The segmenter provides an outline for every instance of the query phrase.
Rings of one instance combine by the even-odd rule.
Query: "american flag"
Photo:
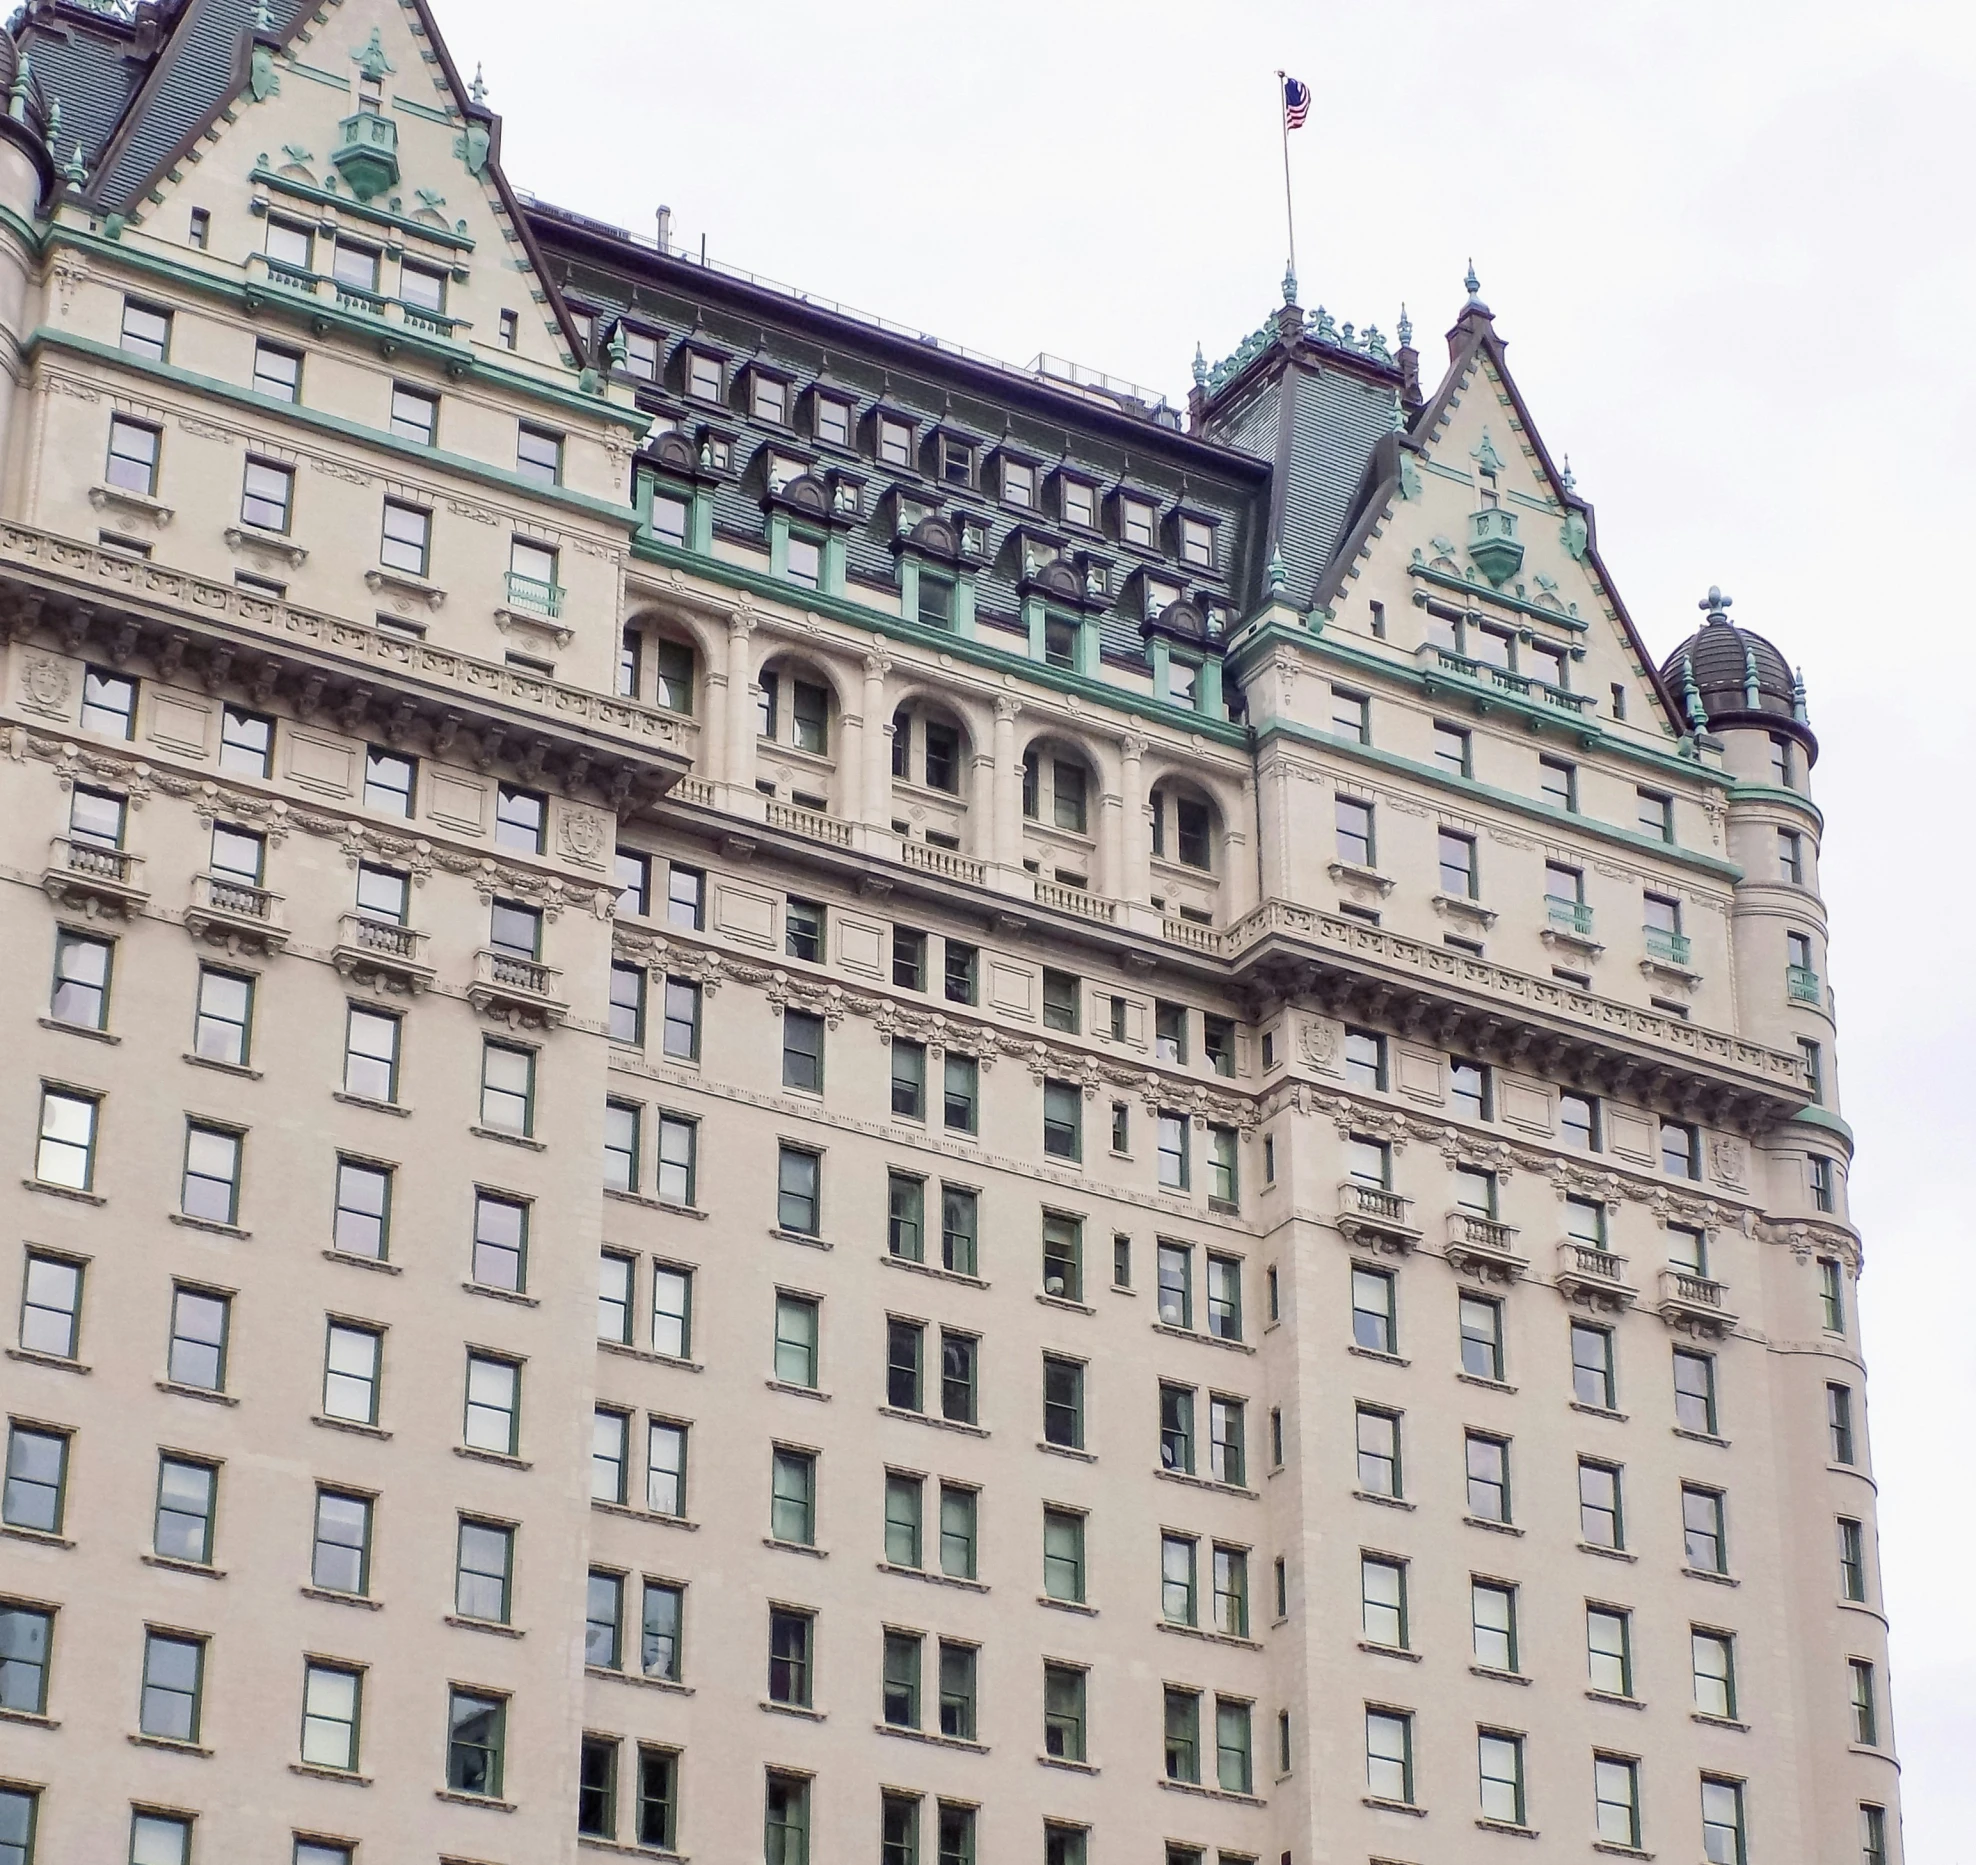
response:
[[[1292,77],[1284,76],[1282,85],[1284,114],[1286,130],[1299,128],[1304,124],[1310,108],[1311,94],[1307,85]]]

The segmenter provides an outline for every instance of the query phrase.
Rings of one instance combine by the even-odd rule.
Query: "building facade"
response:
[[[454,67],[424,0],[33,0],[0,43],[0,782],[8,1269],[0,1567],[0,1864],[524,1865],[615,1855],[801,1865],[1443,1865],[1508,1857],[1888,1865],[1902,1856],[1871,1479],[1806,709],[1787,663],[1711,590],[1702,627],[1657,667],[1603,568],[1589,507],[1539,437],[1472,275],[1436,382],[1413,346],[1285,302],[1178,406],[1051,358],[1020,371],[708,265],[512,190],[495,117]]]

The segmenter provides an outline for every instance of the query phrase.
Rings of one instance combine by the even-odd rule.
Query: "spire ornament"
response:
[[[1467,305],[1471,307],[1480,307],[1482,303],[1479,295],[1480,289],[1479,279],[1471,256],[1468,262],[1467,271],[1463,281],[1467,294]]]
[[[469,89],[470,101],[477,105],[484,105],[486,96],[486,85],[484,79],[482,63],[477,62],[475,74]]]
[[[1197,345],[1192,362],[1192,378],[1196,387],[1205,390],[1208,382],[1209,370],[1201,344],[1197,339]]]
[[[1705,612],[1707,623],[1728,625],[1727,610],[1733,605],[1733,598],[1723,593],[1718,586],[1711,585],[1706,597],[1698,602],[1697,607]]]
[[[1298,282],[1293,267],[1287,266],[1282,283],[1282,291],[1283,301],[1286,306],[1294,307],[1297,303]]]
[[[1396,333],[1401,348],[1411,347],[1413,330],[1404,301],[1400,309]]]

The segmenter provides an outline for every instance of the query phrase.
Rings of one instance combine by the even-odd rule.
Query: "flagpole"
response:
[[[1288,151],[1288,114],[1285,86],[1286,73],[1280,69],[1275,73],[1278,79],[1277,104],[1282,141],[1286,205],[1286,221],[1289,249],[1289,270],[1293,278],[1296,272],[1294,233],[1294,219],[1291,190],[1291,172]]]

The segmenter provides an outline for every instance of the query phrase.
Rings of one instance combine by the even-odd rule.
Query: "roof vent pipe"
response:
[[[662,254],[669,253],[671,222],[672,216],[670,207],[662,204],[656,210],[656,224],[657,246]]]

